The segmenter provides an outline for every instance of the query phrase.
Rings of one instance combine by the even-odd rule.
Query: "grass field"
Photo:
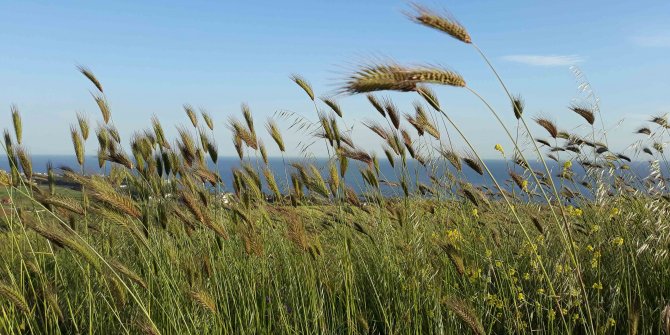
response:
[[[289,129],[325,146],[329,158],[327,168],[319,169],[309,159],[289,165],[281,176],[269,168],[265,142],[277,147],[282,154],[294,149],[285,147],[279,123],[272,119],[259,126],[247,105],[242,105],[242,118],[230,116],[226,122],[242,165],[233,171],[233,193],[225,193],[219,172],[207,167],[219,159],[215,137],[220,128],[211,115],[184,105],[190,126],[179,126],[177,139],[167,139],[158,117],[124,143],[119,136],[101,82],[86,67],[79,70],[91,83],[101,117],[94,131],[82,114],[71,127],[72,142],[80,167],[84,166],[85,142],[98,140],[98,164],[108,173],[94,176],[74,169],[49,167],[47,176],[37,176],[22,137],[23,126],[18,108],[11,108],[13,128],[4,131],[4,147],[11,169],[0,176],[0,334],[144,333],[149,334],[497,334],[509,333],[646,334],[670,333],[670,290],[668,169],[664,148],[670,126],[665,116],[655,116],[634,135],[642,139],[633,159],[650,159],[650,175],[641,177],[629,168],[630,156],[608,147],[605,130],[598,130],[599,107],[594,99],[570,107],[584,122],[586,134],[567,132],[547,117],[527,117],[521,98],[511,94],[464,27],[445,15],[417,6],[408,16],[418,23],[440,31],[478,52],[511,100],[505,109],[494,108],[456,72],[432,66],[364,65],[342,85],[342,93],[366,95],[379,118],[363,123],[384,143],[380,151],[355,144],[343,125],[346,114],[333,99],[318,99],[306,79],[292,76],[297,91],[315,104],[314,118],[283,115],[293,122]],[[509,180],[496,180],[483,159],[440,104],[430,85],[468,89],[490,110],[491,122],[502,125],[515,147],[494,146],[509,165]],[[403,115],[389,98],[374,95],[380,90],[415,96],[414,113]],[[344,176],[349,169],[359,170],[366,185],[364,193],[355,193]],[[380,178],[379,159],[385,159],[400,170],[392,182]],[[472,185],[463,176],[466,168],[489,178],[488,187]],[[385,184],[396,189],[399,196],[384,196],[379,187]],[[516,116],[513,128],[501,120],[500,113]],[[539,125],[545,140],[530,131],[527,122]],[[545,159],[558,161],[561,171],[549,171]],[[75,189],[56,186],[59,179],[78,185]],[[457,150],[447,135],[459,138],[464,147]],[[407,168],[411,160],[419,161],[421,172]],[[419,174],[430,176],[431,183],[417,183]],[[531,168],[530,161],[542,162],[540,170]]]

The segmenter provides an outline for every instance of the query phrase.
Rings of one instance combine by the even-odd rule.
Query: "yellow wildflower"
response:
[[[572,162],[570,161],[566,161],[565,163],[564,161],[563,168],[566,170],[570,169],[572,166]]]
[[[612,240],[612,244],[616,246],[620,246],[623,245],[624,241],[625,240],[621,237],[616,237]]]
[[[521,292],[519,292],[517,296],[517,299],[520,301],[525,301],[525,297],[523,293]]]
[[[523,180],[521,183],[522,188],[524,191],[528,191],[528,182],[527,180]]]
[[[616,325],[616,321],[612,318],[608,318],[607,323],[608,326],[611,327],[612,327]]]
[[[603,286],[601,282],[599,281],[595,283],[592,285],[592,289],[593,288],[597,290],[602,290],[603,288]]]
[[[473,210],[472,208],[472,213],[473,217],[478,218],[479,218],[478,211],[477,207],[476,209],[475,207]]]
[[[504,157],[505,153],[504,155],[504,150],[502,146],[503,145],[497,144],[496,144],[494,148],[495,148],[495,150],[500,152]]]

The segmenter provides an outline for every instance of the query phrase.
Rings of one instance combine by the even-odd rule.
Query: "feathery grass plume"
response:
[[[412,140],[408,132],[404,129],[401,129],[401,134],[403,138],[403,142],[405,147],[410,154],[411,158],[416,158],[416,153],[412,144]]]
[[[516,118],[516,119],[520,119],[522,117],[525,105],[524,101],[520,95],[518,95],[512,98],[512,106],[514,114]]]
[[[454,298],[447,298],[444,302],[448,309],[456,315],[466,326],[470,328],[472,332],[478,335],[485,335],[486,332],[482,324],[480,319],[477,315],[475,311],[465,300]]]
[[[363,125],[372,131],[380,137],[385,140],[388,140],[389,136],[389,134],[384,128],[381,124],[376,121],[365,120],[367,121],[363,121]]]
[[[359,149],[352,149],[352,150],[342,147],[343,148],[338,148],[338,151],[339,155],[355,160],[360,161],[369,165],[373,164],[372,163],[372,157],[364,151]]]
[[[37,197],[37,199],[40,203],[57,208],[61,208],[76,214],[82,215],[85,213],[83,208],[81,202],[74,199],[57,195],[52,195],[45,197]]]
[[[206,149],[213,163],[216,164],[218,160],[218,152],[217,145],[214,139],[209,139],[207,143],[207,145]]]
[[[268,157],[266,149],[262,141],[259,141],[259,150],[261,155],[262,161],[263,159],[264,164],[268,165]]]
[[[171,147],[170,146],[165,135],[161,124],[157,116],[154,114],[151,118],[152,127],[154,132],[154,136],[155,136],[157,142],[161,147],[169,149]]]
[[[22,143],[22,123],[20,114],[16,105],[11,105],[10,110],[11,108],[12,119],[15,132],[16,139],[18,144],[21,145]]]
[[[436,110],[441,110],[439,101],[436,96],[434,92],[429,87],[423,85],[419,86],[418,86],[416,90],[419,95],[431,106]]]
[[[214,123],[210,113],[203,109],[201,109],[201,115],[206,124],[209,129],[213,131],[214,129]]]
[[[438,140],[440,139],[440,135],[437,126],[431,121],[420,102],[414,101],[414,106],[416,114],[415,117],[415,121],[422,126],[422,129],[433,137]]]
[[[386,117],[386,113],[383,106],[382,105],[375,96],[371,94],[367,94],[366,96],[368,100],[371,104],[384,118]]]
[[[328,119],[330,120],[330,125],[335,141],[339,147],[340,146],[342,141],[341,136],[337,122],[336,118],[332,116]]]
[[[221,177],[216,173],[208,169],[204,166],[199,166],[197,167],[196,167],[192,170],[193,174],[199,178],[204,182],[208,182],[213,186],[223,181]]]
[[[81,113],[77,113],[77,118],[79,126],[79,128],[81,132],[83,140],[85,141],[88,139],[90,131],[89,130],[89,126],[88,119],[85,115]]]
[[[665,128],[670,128],[670,124],[668,122],[667,115],[664,115],[660,116],[656,116],[652,117],[649,121],[658,125]]]
[[[585,105],[572,104],[569,108],[571,110],[583,118],[591,125],[593,125],[595,121],[595,114],[591,108]]]
[[[540,138],[536,139],[536,143],[537,142],[543,145],[550,147],[552,146],[548,141],[544,139],[538,139]]]
[[[640,134],[651,135],[651,131],[650,129],[646,127],[641,127],[643,128],[639,128],[635,133]]]
[[[332,161],[330,162],[329,163],[329,184],[331,192],[333,195],[337,195],[340,183],[340,177],[338,173],[337,166],[334,164],[336,163]]]
[[[558,129],[555,124],[555,123],[548,119],[543,117],[536,117],[534,120],[535,122],[546,130],[552,138],[556,139],[557,138],[559,133]]]
[[[286,147],[285,149],[284,141],[278,126],[274,120],[270,118],[269,117],[266,123],[266,128],[268,132],[273,139],[276,144],[281,152],[285,152]]]
[[[81,66],[77,66],[78,71],[84,75],[87,79],[89,79],[100,92],[103,93],[103,89],[101,84],[89,68],[79,65]]]
[[[397,108],[390,98],[386,97],[383,100],[383,105],[387,115],[393,125],[395,129],[399,129],[400,125],[400,114]]]
[[[461,276],[465,274],[465,267],[461,256],[458,250],[453,244],[449,243],[441,244],[441,248],[443,249],[454,266],[454,267],[457,272]]]
[[[120,134],[119,134],[118,130],[115,126],[111,125],[107,125],[106,128],[107,128],[107,132],[111,138],[112,139],[113,139],[116,144],[120,144],[121,142]],[[111,146],[108,148],[112,148]]]
[[[71,236],[60,229],[54,226],[36,223],[28,221],[27,226],[41,236],[45,238],[59,247],[66,248],[70,250],[81,257],[98,271],[101,269],[101,264],[99,259],[91,249],[77,241]]]
[[[32,166],[32,162],[26,150],[22,147],[17,147],[16,152],[24,174],[28,180],[32,180],[33,172]]]
[[[260,176],[255,168],[249,163],[244,163],[243,162],[242,167],[246,173],[246,174],[253,182],[253,186],[255,187],[256,191],[256,195],[260,196],[260,190],[262,190],[262,182]]]
[[[343,114],[340,107],[338,103],[336,102],[331,98],[322,98],[321,100],[329,107],[330,107],[332,111],[336,113],[340,118],[344,115]]]
[[[392,150],[386,147],[384,147],[384,152],[391,167],[395,167],[395,162]]]
[[[293,81],[299,86],[302,88],[312,101],[314,101],[315,97],[311,86],[304,78],[296,74],[294,74],[290,77],[292,81]]]
[[[250,108],[247,103],[243,103],[241,106],[242,113],[249,131],[253,136],[255,139],[256,135],[253,118],[251,112]]]
[[[447,149],[445,148],[439,148],[439,150],[438,150],[443,157],[448,160],[451,165],[458,171],[462,171],[462,167],[461,160],[460,156],[455,152]]]
[[[77,128],[73,125],[70,126],[71,137],[75,152],[78,164],[83,167],[84,161],[84,148],[82,139]]]
[[[617,154],[616,157],[622,160],[624,160],[628,162],[631,162],[632,161],[631,158],[623,154]]]
[[[465,28],[459,23],[448,13],[439,14],[435,11],[415,3],[410,3],[414,12],[405,12],[405,15],[411,20],[425,26],[445,33],[456,39],[468,44],[472,42],[470,36]]]
[[[47,177],[49,192],[50,195],[54,195],[56,190],[56,177],[54,172],[53,165],[51,161],[47,161]]]
[[[483,167],[476,157],[475,159],[474,155],[468,154],[467,156],[463,157],[462,156],[462,161],[469,167],[474,171],[480,175],[483,175],[484,170]]]
[[[339,165],[340,173],[340,177],[344,178],[348,169],[349,162],[348,158],[343,155],[339,153],[338,154]]]
[[[460,75],[452,71],[441,68],[430,66],[424,66],[408,67],[395,64],[387,64],[383,65],[370,65],[364,66],[350,76],[341,91],[352,94],[365,93],[388,90],[405,92],[412,91],[416,91],[418,84],[427,83],[461,87],[465,87],[465,81]]]
[[[417,121],[413,116],[407,113],[404,114],[406,120],[413,126],[419,136],[423,136],[424,134],[424,130],[423,125],[418,122]]]
[[[233,133],[234,136],[239,138],[242,141],[249,147],[255,150],[259,149],[258,148],[258,144],[257,139],[255,133],[251,132],[251,130],[247,129],[239,120],[231,116],[228,121],[229,127]]]
[[[197,128],[198,122],[197,116],[192,106],[188,104],[184,104],[183,107],[184,110],[187,115],[193,126],[193,127]]]
[[[103,118],[105,124],[108,124],[111,118],[111,111],[108,103],[106,99],[103,95],[95,94],[91,93],[95,101],[98,106]]]
[[[207,208],[205,208],[200,204],[198,202],[194,195],[188,191],[183,190],[180,192],[182,201],[186,206],[186,207],[203,225],[211,230],[216,234],[224,239],[228,240],[228,235],[223,226],[213,222],[209,216],[206,212]]]
[[[664,153],[664,148],[665,144],[660,142],[654,142],[652,145],[653,148],[657,151],[662,154]]]
[[[216,303],[211,295],[204,290],[195,290],[190,293],[191,298],[199,305],[214,315],[218,314]]]
[[[243,160],[244,155],[243,144],[241,137],[237,134],[234,134],[233,137],[233,142],[237,153],[240,160]]]
[[[25,298],[22,293],[13,287],[4,283],[0,282],[0,297],[2,297],[6,300],[10,302],[19,310],[25,315],[29,315],[30,309],[28,304]]]
[[[266,165],[263,169],[263,173],[269,188],[273,193],[276,199],[276,200],[280,200],[282,197],[281,193],[273,173],[272,173],[271,169],[267,166]]]

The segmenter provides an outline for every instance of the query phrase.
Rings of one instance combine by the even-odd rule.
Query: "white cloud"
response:
[[[662,33],[650,35],[640,35],[632,37],[631,39],[634,44],[638,46],[645,47],[670,47],[670,32]]]
[[[519,63],[534,66],[567,66],[582,62],[583,58],[577,55],[508,55],[501,58],[506,61]]]

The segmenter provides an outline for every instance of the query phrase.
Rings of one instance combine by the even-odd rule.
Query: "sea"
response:
[[[443,180],[447,169],[462,181],[481,186],[493,187],[492,181],[485,172],[483,176],[464,165],[460,174],[445,160],[431,161],[426,168],[414,160],[408,160],[407,169],[410,177],[409,184],[413,186],[418,183],[431,184],[430,175],[434,176],[439,180]],[[320,169],[323,177],[327,180],[328,170],[328,158],[318,158],[290,157],[292,158],[272,157],[267,161],[280,187],[285,188],[290,182],[290,174],[297,170],[290,164],[298,164],[311,163]],[[74,155],[32,155],[33,170],[37,173],[46,173],[49,161],[55,168],[57,173],[61,167],[68,167],[77,171],[81,170]],[[399,195],[400,189],[392,184],[398,184],[402,170],[397,161],[394,168],[386,159],[379,159],[380,180],[386,181],[381,183],[380,188],[384,195]],[[523,169],[512,162],[503,160],[485,160],[486,164],[497,181],[508,190],[516,187],[510,180],[509,171],[514,171],[523,176]],[[224,190],[232,192],[232,169],[240,168],[241,162],[238,157],[219,157],[216,164],[209,162],[210,169],[218,172],[224,183]],[[347,184],[360,193],[367,189],[360,172],[366,164],[350,160],[349,166],[344,178]],[[634,183],[641,183],[650,173],[650,162],[634,162],[628,163],[630,169],[621,173]],[[88,155],[85,159],[85,170],[87,174],[102,174],[106,171],[99,168],[97,157]],[[546,161],[552,176],[557,183],[562,182],[556,177],[563,168],[562,164],[552,161]],[[586,173],[585,169],[575,162],[572,168],[574,172],[574,179],[578,183]],[[531,161],[530,165],[536,171],[545,172],[544,166],[539,161]],[[244,160],[254,166],[263,166],[260,158],[252,157]],[[3,156],[0,160],[0,169],[9,170],[8,160]],[[664,173],[670,171],[667,164],[663,166]]]

